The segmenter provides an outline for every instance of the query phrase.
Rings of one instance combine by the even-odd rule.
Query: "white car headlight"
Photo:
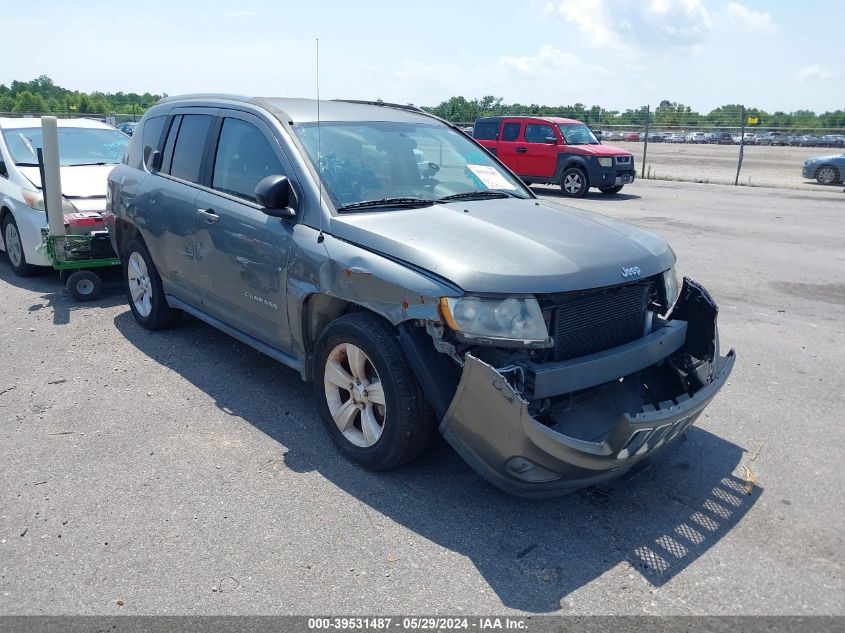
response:
[[[545,343],[548,339],[548,333],[539,304],[534,297],[510,298],[492,298],[468,296],[456,298],[442,298],[440,302],[440,312],[449,327],[464,337],[475,339],[494,339],[528,344]]]
[[[45,206],[43,194],[39,189],[39,191],[26,189],[21,189],[21,193],[24,200],[30,208],[41,211],[45,211]],[[78,210],[69,200],[62,196],[62,209],[63,213],[76,213]]]
[[[613,164],[613,158],[611,157],[599,157],[598,160],[598,164],[602,167],[611,167]]]
[[[667,309],[671,309],[679,297],[680,292],[680,288],[674,266],[663,273],[664,286],[667,303]]]

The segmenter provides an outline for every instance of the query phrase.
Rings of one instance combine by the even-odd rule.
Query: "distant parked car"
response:
[[[610,141],[611,140],[621,140],[621,133],[614,131],[605,131],[602,136],[602,140]]]
[[[813,147],[818,146],[820,139],[814,135],[809,134],[805,135],[798,135],[791,137],[790,145],[794,146],[809,147]]]
[[[820,138],[818,142],[818,147],[845,147],[845,135],[825,135]]]
[[[722,132],[716,132],[711,134],[708,140],[709,143],[714,144],[733,144],[734,140],[732,134],[729,132],[724,131]]]
[[[621,140],[634,142],[638,142],[642,139],[640,133],[636,132],[626,132],[622,134]]]
[[[768,145],[773,146],[777,145],[784,146],[789,144],[790,136],[783,132],[776,132],[772,131],[770,132],[766,132],[757,138],[757,145]]]
[[[664,142],[669,143],[685,143],[686,141],[684,134],[670,134],[664,138]]]
[[[706,135],[701,132],[692,132],[687,134],[685,139],[687,143],[704,143],[706,140]]]
[[[116,127],[117,129],[131,137],[138,124],[134,122],[126,122],[117,125]]]
[[[665,142],[666,134],[662,132],[649,132],[647,136],[647,140],[652,143],[656,143]]]
[[[845,173],[845,154],[831,155],[811,158],[804,162],[802,170],[802,175],[804,178],[817,180],[820,184],[831,185],[843,182],[843,176]]]

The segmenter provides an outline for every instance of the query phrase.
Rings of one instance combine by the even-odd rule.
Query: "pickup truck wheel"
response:
[[[579,198],[584,196],[589,188],[587,177],[586,173],[580,168],[576,167],[572,167],[564,171],[561,180],[561,188],[564,195],[575,198]]]
[[[2,226],[2,232],[4,243],[4,247],[12,269],[15,274],[21,277],[27,277],[34,274],[35,268],[27,263],[20,234],[14,217],[9,213],[5,219]]]
[[[412,460],[430,443],[436,428],[431,410],[402,351],[395,333],[388,325],[372,315],[362,312],[343,316],[329,325],[320,338],[315,351],[313,382],[321,416],[334,442],[344,455],[368,469],[378,471],[390,469]]]
[[[600,192],[605,195],[612,195],[617,193],[622,190],[623,186],[619,185],[620,186],[604,187],[599,188]]]
[[[835,167],[828,165],[820,167],[816,173],[816,179],[820,184],[829,185],[835,184],[839,179],[839,175],[838,171]]]
[[[143,241],[135,237],[126,248],[123,263],[123,279],[129,305],[135,319],[144,328],[150,330],[164,329],[173,325],[181,315],[181,311],[170,308],[165,297],[161,280]]]

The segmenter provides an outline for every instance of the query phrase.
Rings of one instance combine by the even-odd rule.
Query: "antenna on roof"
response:
[[[319,229],[318,242],[324,241],[323,228],[323,185],[321,143],[320,97],[319,82],[319,38],[316,38],[316,94],[317,102],[316,106],[317,110],[317,162],[319,197]]]

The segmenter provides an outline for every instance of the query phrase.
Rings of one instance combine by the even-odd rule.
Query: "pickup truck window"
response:
[[[560,124],[559,128],[565,140],[568,145],[585,145],[600,144],[590,129],[585,124],[579,123],[577,124]]]
[[[464,136],[443,125],[435,124],[380,121],[326,122],[320,125],[318,150],[318,129],[316,123],[301,123],[294,125],[294,131],[300,139],[313,166],[322,179],[326,191],[336,208],[374,209],[373,205],[362,207],[359,203],[402,199],[404,206],[413,203],[423,206],[440,201],[448,196],[473,192],[507,191],[509,195],[524,198],[532,196],[521,182],[499,166],[489,154]],[[379,208],[391,208],[385,202]]]
[[[512,122],[504,124],[502,136],[502,141],[515,141],[519,136],[521,125],[521,123]]]
[[[527,123],[525,127],[525,141],[528,143],[546,143],[546,137],[552,137],[556,138],[554,131],[550,125],[531,123]]]

